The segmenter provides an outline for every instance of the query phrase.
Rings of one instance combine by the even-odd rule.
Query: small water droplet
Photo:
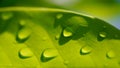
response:
[[[33,56],[33,53],[31,52],[29,48],[23,48],[21,49],[20,49],[19,53],[19,57],[25,59],[25,58],[29,58]]]
[[[55,38],[57,41],[60,37],[60,35],[56,35]]]
[[[57,14],[56,17],[58,19],[62,18],[63,16],[63,14]]]
[[[48,39],[45,37],[43,37],[43,41],[46,41]]]
[[[115,53],[111,50],[112,51],[110,51],[105,55],[110,59],[111,59],[115,57]]]
[[[42,54],[41,59],[41,61],[45,62],[50,60],[56,57],[57,57],[58,53],[57,50],[53,49],[48,48],[50,49],[45,49]]]
[[[3,20],[7,20],[11,18],[13,15],[11,12],[6,12],[1,15]]]
[[[65,37],[69,37],[73,35],[72,30],[69,28],[65,28],[63,31],[63,36]]]
[[[88,46],[85,46],[81,48],[80,53],[81,55],[85,55],[90,53],[92,50],[92,48]]]
[[[19,26],[25,26],[26,22],[25,20],[20,20],[19,24],[21,25]]]
[[[69,64],[69,61],[64,61],[64,64],[67,65]]]
[[[22,29],[18,32],[17,39],[19,42],[23,42],[28,39],[28,38],[31,34],[31,30],[28,28],[24,28]]]
[[[105,38],[106,37],[106,33],[104,32],[100,32],[99,35],[100,37]]]

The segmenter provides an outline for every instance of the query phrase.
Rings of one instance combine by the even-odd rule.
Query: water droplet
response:
[[[104,32],[100,32],[99,35],[100,37],[105,38],[106,37],[106,33]]]
[[[21,50],[20,48],[19,54],[20,58],[24,58],[22,59],[27,58],[34,56],[33,55],[33,54],[30,50],[29,48],[22,48]]]
[[[57,41],[60,37],[60,35],[56,35],[55,38]]]
[[[7,20],[11,18],[13,15],[11,12],[6,12],[2,14],[2,18],[3,20]]]
[[[74,22],[76,24],[84,27],[88,27],[88,23],[83,17],[77,16],[73,16],[70,18],[69,19],[70,22]]]
[[[63,14],[57,14],[56,18],[59,19],[63,17]]]
[[[21,25],[19,26],[25,26],[26,22],[25,20],[20,20],[19,24]]]
[[[85,55],[90,53],[92,50],[92,48],[88,46],[85,46],[81,48],[80,53],[81,55]]]
[[[43,41],[46,41],[48,39],[45,37],[43,37]]]
[[[28,38],[31,34],[31,30],[28,28],[25,28],[21,29],[18,33],[17,39],[19,42],[23,42],[28,39]]]
[[[111,59],[115,57],[115,53],[111,50],[112,51],[110,51],[105,55],[110,59]]]
[[[65,37],[69,37],[73,35],[72,30],[69,28],[65,28],[63,31],[63,36]]]
[[[57,57],[58,53],[57,50],[53,49],[48,48],[50,49],[45,49],[42,54],[41,59],[41,61],[45,62],[50,60],[56,57]]]
[[[69,64],[69,61],[64,61],[64,64],[67,65]]]

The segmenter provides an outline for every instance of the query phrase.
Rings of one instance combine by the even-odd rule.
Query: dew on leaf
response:
[[[29,48],[23,48],[21,49],[20,49],[19,53],[19,57],[24,59],[25,58],[29,58],[33,56],[33,54],[30,50]]]
[[[69,37],[73,35],[72,30],[68,27],[64,29],[63,32],[63,36],[65,37]]]
[[[41,59],[42,62],[45,62],[50,60],[56,57],[57,57],[58,53],[57,50],[49,48],[50,49],[45,49],[42,54]]]
[[[98,41],[100,41],[104,40],[107,36],[106,37],[106,32],[100,32],[98,35]]]
[[[115,53],[111,50],[109,52],[108,51],[106,55],[107,57],[107,58],[111,59],[115,57]]]
[[[25,20],[20,20],[19,25],[21,26],[25,26],[26,22]]]
[[[88,27],[88,22],[83,18],[78,16],[74,16],[70,18],[69,21],[72,22],[73,22],[79,25],[84,27]]]
[[[106,37],[106,33],[104,32],[100,32],[99,35],[100,37],[105,38]]]
[[[23,28],[18,32],[17,39],[19,42],[23,42],[28,39],[31,34],[31,30],[28,28]]]
[[[7,20],[13,17],[13,14],[10,12],[6,12],[1,15],[1,16],[3,20]]]
[[[57,40],[61,37],[58,35],[56,35],[55,38]]]
[[[47,39],[47,37],[43,37],[43,41],[46,41]]]
[[[58,19],[62,18],[63,16],[63,14],[57,14],[56,17]]]
[[[80,53],[81,55],[85,55],[91,53],[92,49],[92,48],[88,46],[85,46],[81,48]]]
[[[64,63],[66,65],[70,64],[69,63],[69,61],[65,60]]]

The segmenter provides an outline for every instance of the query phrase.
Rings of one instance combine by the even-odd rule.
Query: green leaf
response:
[[[25,7],[7,7],[5,8],[0,8],[0,67],[5,68],[83,68],[90,67],[95,68],[93,67],[100,68],[112,68],[110,67],[119,68],[120,66],[120,53],[119,55],[120,49],[120,30],[107,23],[104,21],[94,17],[87,15],[67,10],[50,8],[45,8]]]

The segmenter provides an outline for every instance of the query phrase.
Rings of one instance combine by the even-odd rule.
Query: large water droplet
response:
[[[106,33],[104,32],[100,32],[99,35],[100,37],[105,38],[106,37]]]
[[[7,20],[11,18],[13,15],[11,12],[6,12],[1,15],[3,20]]]
[[[72,30],[68,27],[64,29],[63,32],[63,36],[65,37],[69,37],[73,35]]]
[[[42,54],[41,59],[41,61],[45,62],[50,60],[56,57],[57,57],[58,53],[57,50],[53,49],[48,48],[50,49],[45,49]]]
[[[28,28],[23,28],[18,32],[17,39],[19,42],[23,42],[28,39],[31,34],[31,30]]]
[[[92,48],[88,46],[85,46],[81,48],[80,53],[81,55],[85,55],[90,53],[92,50]]]
[[[110,59],[111,59],[115,57],[115,53],[111,50],[112,51],[110,51],[105,55]]]
[[[57,14],[56,17],[58,19],[62,18],[63,16],[63,14]]]
[[[23,48],[21,49],[20,49],[19,53],[19,57],[24,59],[27,58],[34,56],[33,55],[33,54],[30,50],[29,48]]]

